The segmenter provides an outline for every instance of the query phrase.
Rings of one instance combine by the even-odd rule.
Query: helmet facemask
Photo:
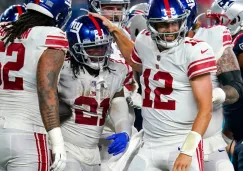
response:
[[[92,42],[89,40],[84,40],[83,43],[77,43],[73,45],[72,49],[73,53],[72,55],[75,59],[78,62],[84,65],[86,65],[93,69],[98,70],[99,70],[108,66],[108,62],[107,61],[110,56],[112,52],[112,48],[111,45],[112,41],[112,37],[107,38],[109,39],[97,40],[94,41],[96,42]]]
[[[116,1],[107,1],[95,0],[91,2],[91,5],[94,10],[101,15],[106,17],[107,18],[114,24],[118,26],[121,26],[121,23],[126,19],[126,15],[128,12],[130,4],[130,1],[122,1],[124,0]]]
[[[187,33],[187,28],[186,24],[187,22],[187,18],[189,14],[189,11],[187,11],[187,12],[181,15],[176,18],[165,18],[167,19],[159,18],[151,18],[147,20],[148,29],[151,33],[152,40],[153,39],[156,43],[156,44],[165,48],[171,48],[180,44],[180,43],[185,37],[186,31]],[[173,31],[169,31],[168,30],[170,26],[170,30],[172,30]],[[162,31],[163,29],[168,31]]]
[[[221,25],[225,26],[229,24],[231,21],[225,14],[215,13],[211,12],[211,10],[208,10],[206,14],[206,18],[208,19],[207,23],[208,21],[208,26],[211,27],[217,25]]]

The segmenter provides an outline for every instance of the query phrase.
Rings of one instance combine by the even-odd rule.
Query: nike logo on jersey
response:
[[[222,152],[226,150],[222,150],[218,149],[219,152]]]
[[[207,49],[205,50],[201,50],[201,54],[203,54],[209,50]]]

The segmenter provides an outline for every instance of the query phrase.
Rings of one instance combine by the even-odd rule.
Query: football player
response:
[[[68,47],[68,42],[65,34],[61,29],[69,18],[71,10],[71,0],[44,0],[40,1],[36,0],[29,0],[27,7],[27,12],[23,14],[15,21],[1,25],[0,30],[0,126],[0,166],[6,170],[17,171],[27,171],[48,170],[61,171],[64,169],[66,161],[66,155],[63,138],[61,132],[59,118],[57,91],[57,83],[60,70],[63,64],[66,51]],[[47,134],[52,145],[52,150],[54,162],[49,169],[49,149],[47,141]]]
[[[229,171],[234,169],[230,161],[225,148],[227,146],[222,135],[223,113],[222,107],[222,103],[227,104],[232,104],[238,101],[238,100],[242,94],[242,81],[237,74],[240,74],[239,66],[233,51],[232,43],[232,39],[229,30],[219,22],[217,13],[210,10],[205,13],[206,16],[209,20],[209,27],[204,28],[200,27],[195,30],[195,24],[197,24],[195,20],[196,16],[196,3],[192,1],[188,2],[184,0],[181,0],[185,7],[191,11],[189,18],[187,22],[190,29],[190,36],[196,39],[206,41],[213,49],[217,62],[217,73],[214,75],[212,75],[213,88],[213,109],[212,118],[203,138],[204,152],[204,162],[205,170],[210,171]],[[234,77],[228,76],[230,75]]]
[[[128,13],[130,2],[130,0],[88,0],[88,2],[89,10],[100,14],[110,19],[111,22],[117,26],[122,29],[123,33],[128,37],[130,38],[129,34],[126,30],[121,28],[123,23],[124,22],[126,18],[126,14]],[[137,131],[135,127],[134,128],[135,116],[134,108],[140,108],[142,100],[141,99],[141,95],[137,93],[139,87],[134,78],[133,77],[133,71],[131,67],[127,64],[128,70],[126,79],[124,82],[124,93],[129,105],[129,115],[131,123],[132,129],[132,134],[135,134]],[[109,141],[105,140],[107,136],[108,136],[114,133],[114,128],[113,130],[108,127],[105,126],[100,142],[101,157],[104,162],[109,160],[110,159],[112,155],[108,154],[107,152]],[[118,61],[116,62],[126,63],[116,43],[114,42],[112,45],[113,53],[112,53],[110,58],[113,60]],[[112,122],[106,122],[106,124],[111,123],[108,125],[112,126]]]
[[[124,152],[128,144],[131,133],[131,129],[127,103],[124,97],[123,85],[128,68],[125,64],[109,59],[112,53],[112,49],[111,45],[113,40],[112,36],[107,29],[102,23],[102,20],[90,16],[82,16],[74,20],[67,29],[67,37],[69,41],[69,48],[70,58],[65,61],[64,66],[61,72],[59,86],[58,85],[59,99],[72,108],[72,117],[62,124],[62,130],[67,151],[67,165],[65,170],[70,171],[99,171],[101,162],[98,144],[101,135],[105,124],[108,112],[109,110],[109,117],[113,123],[116,132],[106,138],[112,141],[108,148],[108,153],[115,155]]]
[[[212,5],[211,10],[215,15],[215,18],[224,25],[229,28],[231,34],[233,39],[233,50],[239,63],[240,69],[236,70],[233,72],[228,72],[227,75],[228,80],[227,83],[234,87],[239,94],[239,99],[236,103],[224,105],[224,109],[225,125],[231,132],[232,130],[233,137],[236,142],[235,148],[233,156],[233,161],[234,169],[237,171],[243,170],[243,147],[242,143],[243,139],[242,125],[243,119],[242,115],[243,105],[243,99],[242,97],[243,93],[242,86],[242,82],[236,81],[234,80],[242,80],[243,72],[242,73],[243,63],[243,36],[242,32],[243,28],[242,21],[243,23],[243,12],[242,8],[243,6],[243,2],[239,0],[226,1],[218,0]]]
[[[186,21],[188,13],[177,0],[152,0],[147,18],[148,30],[141,31],[135,40],[135,45],[124,36],[118,28],[111,24],[108,20],[101,16],[99,16],[115,37],[115,39],[122,53],[126,60],[135,70],[143,73],[141,82],[142,86],[143,100],[142,114],[143,116],[144,143],[130,165],[128,171],[143,170],[203,170],[202,137],[206,130],[211,118],[212,102],[212,91],[211,72],[216,72],[216,61],[212,49],[207,43],[190,38],[185,38],[186,31]],[[93,15],[98,17],[97,13]]]

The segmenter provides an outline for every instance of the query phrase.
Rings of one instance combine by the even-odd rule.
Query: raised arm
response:
[[[114,38],[118,46],[118,47],[126,61],[135,71],[141,72],[141,65],[139,64],[134,63],[131,59],[132,54],[134,46],[134,43],[126,37],[120,29],[116,26],[112,24],[112,22],[107,19],[107,18],[96,13],[88,13],[91,15],[95,17],[100,18],[103,22],[103,23],[113,35]]]

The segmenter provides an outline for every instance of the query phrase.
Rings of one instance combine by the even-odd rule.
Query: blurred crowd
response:
[[[87,1],[85,0],[73,0],[73,17],[77,16],[82,12],[78,9],[83,8],[87,8]],[[25,2],[25,0],[11,0],[5,1],[7,0],[4,0],[0,1],[0,13],[1,13],[8,7],[13,4],[20,4]],[[198,12],[205,12],[205,10],[207,10],[212,2],[214,1],[212,0],[197,0],[198,4]],[[135,4],[146,2],[146,0],[131,0],[131,6]]]

